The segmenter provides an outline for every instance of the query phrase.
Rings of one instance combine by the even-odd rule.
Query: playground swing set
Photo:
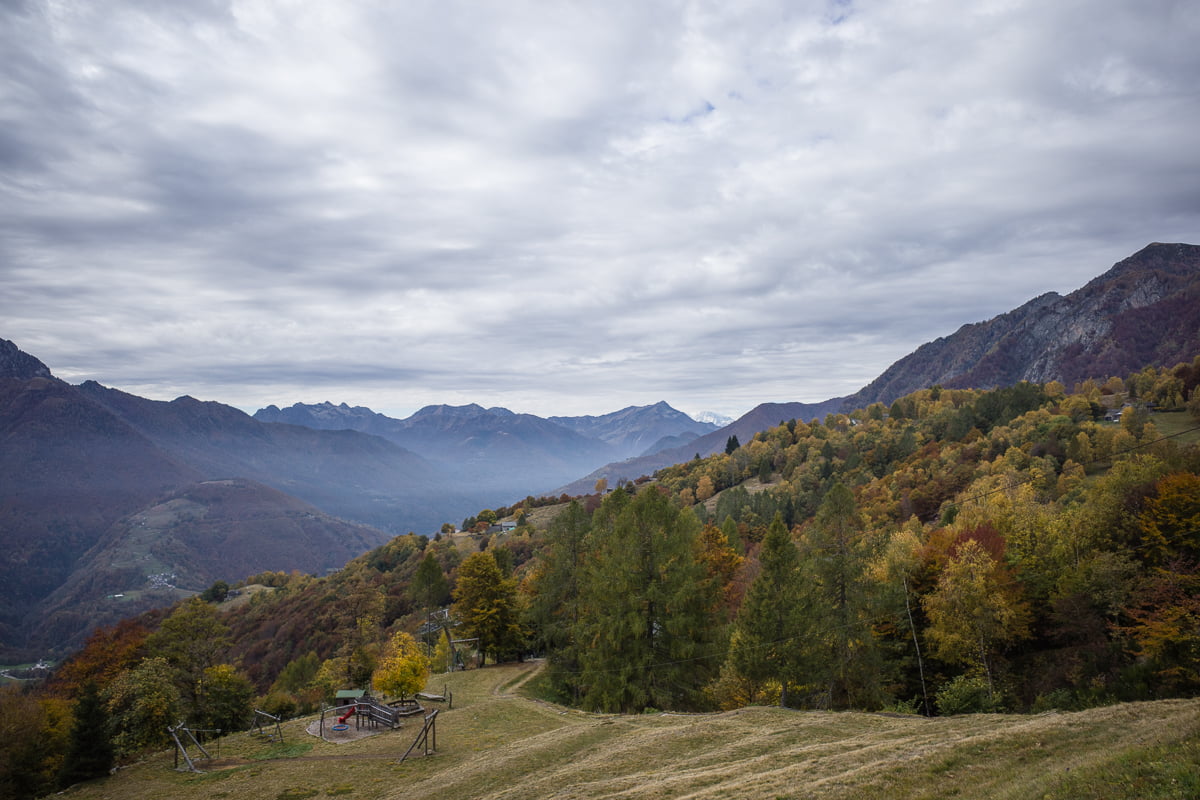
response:
[[[251,733],[269,741],[283,742],[283,734],[281,726],[281,717],[273,715],[255,708],[254,713],[255,717],[253,729]]]
[[[195,765],[195,760],[199,760],[199,756],[194,756],[188,752],[188,741],[208,760],[212,760],[213,756],[207,751],[195,734],[202,734],[209,733],[216,734],[217,757],[220,758],[220,730],[200,729],[187,728],[182,721],[174,727],[168,726],[167,730],[176,747],[174,762],[175,770],[181,770],[180,757],[187,765],[187,770],[194,772],[202,772]]]

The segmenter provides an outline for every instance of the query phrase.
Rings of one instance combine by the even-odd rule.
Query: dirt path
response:
[[[544,661],[539,660],[528,662],[522,666],[522,671],[519,677],[506,683],[499,683],[493,687],[491,692],[492,696],[500,698],[509,698],[518,697],[515,692],[541,671],[544,665]]]

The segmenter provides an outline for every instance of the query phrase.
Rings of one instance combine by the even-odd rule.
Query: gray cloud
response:
[[[177,4],[8,3],[0,18],[0,332],[71,380],[90,378],[157,398],[186,393],[243,407],[330,399],[403,415],[428,402],[476,402],[538,413],[596,413],[664,399],[688,411],[742,412],[760,401],[817,400],[854,391],[916,346],[1050,291],[1069,292],[1150,241],[1196,241],[1200,209],[1200,153],[1197,149],[1200,10],[1187,2],[946,3],[621,3],[597,5],[220,2]]]

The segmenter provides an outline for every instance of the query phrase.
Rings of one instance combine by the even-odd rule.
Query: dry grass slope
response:
[[[606,716],[573,711],[520,696],[520,687],[537,665],[505,666],[433,678],[431,689],[451,686],[456,706],[439,717],[437,755],[395,763],[417,732],[413,726],[339,747],[303,734],[303,721],[286,724],[284,745],[261,742],[244,733],[224,738],[220,755],[233,766],[200,775],[172,771],[170,753],[157,755],[112,777],[69,791],[72,798],[265,798],[275,800],[338,796],[360,799],[567,798],[994,798],[1001,800],[1032,798],[1191,798],[1200,796],[1200,700],[1177,700],[1035,716],[977,715],[932,720],[861,713],[818,713],[756,708],[711,715]]]

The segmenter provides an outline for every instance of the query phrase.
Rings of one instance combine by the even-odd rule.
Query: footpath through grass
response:
[[[69,797],[131,800],[250,797],[271,800],[342,796],[360,799],[581,798],[959,798],[1156,800],[1200,797],[1200,700],[1165,701],[1033,716],[972,715],[934,720],[860,713],[795,712],[772,708],[753,708],[719,714],[622,716],[588,714],[533,700],[520,694],[536,664],[494,667],[432,678],[429,690],[452,689],[455,707],[438,715],[436,755],[395,763],[415,737],[419,724],[344,745],[332,745],[304,733],[305,720],[284,724],[284,744],[262,742],[245,733],[223,738],[220,753],[227,766],[201,775],[173,771],[171,753],[162,753],[106,779],[70,790]]]

